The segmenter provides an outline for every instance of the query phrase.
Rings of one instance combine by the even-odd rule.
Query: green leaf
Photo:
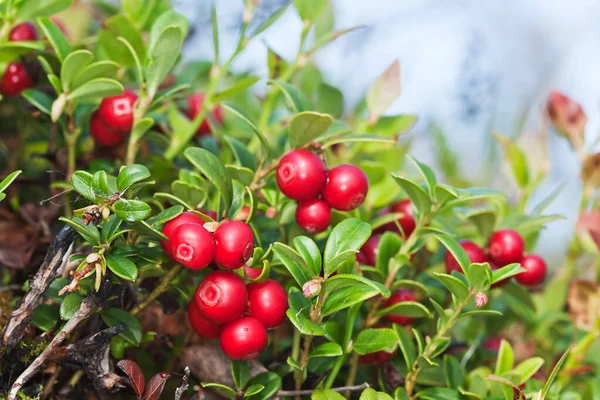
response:
[[[376,268],[384,274],[384,276],[387,276],[389,269],[389,263],[397,253],[398,254],[403,242],[400,236],[393,232],[385,232],[381,237],[379,244],[377,248],[376,257]]]
[[[148,44],[148,53],[151,54],[154,48],[159,45],[161,36],[167,28],[175,27],[180,29],[181,33],[181,42],[175,47],[180,48],[183,42],[188,33],[189,27],[187,17],[172,10],[168,10],[160,15],[153,24],[150,32]]]
[[[180,205],[176,205],[165,209],[158,214],[153,216],[147,220],[147,223],[151,225],[160,225],[165,223],[175,218],[184,212],[184,207]]]
[[[243,389],[246,385],[248,381],[249,375],[249,366],[246,361],[232,360],[231,365],[231,370],[233,379],[235,384],[238,389]]]
[[[270,154],[271,150],[270,146],[266,138],[262,132],[258,128],[252,119],[242,110],[238,107],[231,103],[227,102],[223,102],[221,105],[223,109],[232,113],[239,119],[243,121],[254,133],[260,141],[263,148],[267,154]]]
[[[474,263],[470,264],[467,275],[468,279],[469,287],[476,290],[487,290],[492,280],[492,275],[489,263],[485,262],[486,263]]]
[[[118,49],[111,48],[105,49],[111,60],[131,66],[146,58],[146,52],[143,38],[141,33],[135,26],[129,18],[123,14],[116,14],[105,20],[104,24],[106,27],[111,38],[109,43]],[[117,40],[121,37],[124,41]],[[118,51],[118,57],[114,56]],[[102,30],[100,33],[106,32]]]
[[[269,15],[265,18],[261,13],[254,13],[253,19],[250,21],[249,27],[246,31],[246,37],[250,37],[258,35],[272,25],[287,9],[292,2],[286,1],[283,5],[276,9]]]
[[[138,269],[136,265],[131,261],[127,258],[121,256],[110,254],[105,257],[108,268],[116,275],[126,280],[134,282],[137,278],[138,274]]]
[[[2,193],[19,175],[23,172],[20,170],[18,170],[11,173],[5,178],[1,181],[0,182],[0,193]]]
[[[65,297],[60,306],[60,317],[64,320],[69,320],[75,313],[78,309],[83,299],[83,297],[77,293],[70,293]]]
[[[409,198],[411,202],[416,208],[420,215],[426,214],[430,212],[432,203],[430,198],[423,188],[414,182],[408,179],[396,174],[392,174],[392,176],[398,185],[399,185]]]
[[[119,334],[120,337],[132,345],[137,346],[140,342],[142,338],[142,331],[139,319],[135,316],[125,310],[114,308],[109,308],[101,311],[100,315],[103,321],[110,327],[118,325],[122,323],[126,325],[126,329]]]
[[[143,85],[144,83],[144,74],[142,64],[140,60],[141,54],[137,53],[134,47],[126,38],[120,36],[116,38],[117,43],[121,44],[125,47],[125,51],[128,52],[132,59],[137,71],[137,80],[138,84]]]
[[[208,388],[213,391],[222,396],[228,399],[232,399],[232,400],[237,398],[237,392],[233,389],[225,385],[218,383],[213,383],[201,382],[201,386],[204,388]]]
[[[522,362],[514,368],[513,372],[517,374],[520,378],[516,385],[519,386],[527,382],[542,366],[545,362],[544,358],[538,357],[533,357]]]
[[[429,388],[419,391],[419,399],[428,400],[461,400],[464,398],[460,394],[456,389],[445,388],[441,387],[435,388]]]
[[[293,2],[296,9],[300,17],[303,21],[307,21],[314,22],[320,15],[324,8],[327,3],[327,0],[294,0]]]
[[[190,84],[177,84],[168,88],[157,93],[153,99],[149,109],[153,109],[159,107],[163,103],[170,99],[174,98],[177,96],[181,96],[183,91],[190,88]]]
[[[288,298],[289,308],[286,313],[289,319],[298,330],[301,333],[305,335],[318,336],[322,336],[326,335],[326,332],[322,326],[312,321],[309,315],[310,303],[308,299],[304,297],[304,296],[300,290],[296,288],[289,289]]]
[[[71,87],[76,88],[91,80],[102,77],[109,78],[113,78],[117,71],[119,66],[116,62],[105,60],[107,61],[99,61],[92,63],[76,74],[72,82]]]
[[[470,265],[470,261],[468,256],[462,246],[452,237],[448,235],[442,234],[437,234],[433,236],[435,236],[446,248],[453,256],[459,264],[464,274],[467,275],[468,273],[468,269]]]
[[[273,246],[273,251],[289,272],[301,288],[308,281],[314,277],[311,273],[311,271],[302,258],[298,253],[288,246],[277,241]]]
[[[321,253],[318,247],[315,242],[311,239],[305,236],[298,236],[293,239],[293,244],[295,248],[301,256],[312,273],[313,277],[320,276],[322,268],[322,258]]]
[[[244,398],[248,398],[260,393],[260,392],[264,390],[264,386],[259,384],[254,384],[256,385],[249,385],[247,389],[244,390]]]
[[[56,14],[72,5],[73,0],[24,0],[26,1],[21,1],[14,17],[16,22],[31,21],[35,20],[37,18],[50,16]]]
[[[108,181],[108,177],[104,169],[96,172],[93,176],[92,184],[92,188],[94,191],[102,196],[107,197],[111,196],[113,194],[110,186]]]
[[[93,189],[93,175],[85,171],[75,171],[71,178],[71,185],[73,189],[87,199],[93,202],[97,201],[96,195]]]
[[[63,90],[66,94],[70,91],[73,81],[77,73],[87,67],[92,63],[94,56],[89,50],[75,50],[67,55],[64,60],[61,68],[60,75]]]
[[[567,359],[567,357],[574,346],[568,348],[554,367],[550,375],[546,381],[542,389],[541,398],[542,400],[545,399],[558,373]]]
[[[359,400],[392,400],[392,397],[387,394],[383,392],[378,392],[375,390],[371,388],[366,388],[361,394]]]
[[[181,49],[182,42],[184,37],[182,29],[178,26],[169,26],[161,32],[155,43],[151,44],[148,51],[149,57],[149,62],[146,70],[148,97],[153,98],[158,88],[177,62]]]
[[[269,80],[268,83],[277,86],[282,92],[291,105],[291,109],[296,113],[299,113],[308,109],[309,107],[309,103],[304,94],[296,87],[288,83],[275,80]]]
[[[529,182],[529,172],[527,164],[527,159],[524,152],[519,147],[511,138],[497,134],[493,134],[497,141],[503,145],[506,159],[512,169],[516,181],[520,188],[525,188]]]
[[[440,273],[434,273],[435,277],[443,283],[446,287],[454,296],[460,303],[467,298],[469,294],[469,291],[466,285],[459,279],[451,275]]]
[[[382,114],[388,109],[400,94],[400,63],[396,60],[378,77],[368,91],[366,98],[367,109],[369,110],[370,117],[370,121],[377,121]]]
[[[346,398],[341,394],[330,389],[326,389],[324,390],[317,390],[313,392],[311,396],[311,400],[345,400]]]
[[[46,94],[36,89],[25,89],[21,94],[27,101],[46,114],[51,116],[51,111],[53,100]]]
[[[492,271],[492,284],[503,280],[519,274],[519,273],[527,271],[518,263],[514,263],[505,266],[496,270]]]
[[[154,124],[154,120],[151,118],[143,118],[136,122],[136,123],[133,127],[131,132],[131,136],[134,140],[138,141],[143,138],[143,137],[150,129]]]
[[[114,205],[114,210],[118,217],[126,221],[131,222],[141,221],[150,215],[151,211],[150,206],[146,203],[142,201],[137,200],[133,200],[119,199]]]
[[[342,116],[344,107],[344,101],[342,92],[338,89],[332,86],[322,83],[320,83],[318,89],[316,109],[320,112],[331,115],[338,118]]]
[[[398,343],[403,356],[407,367],[411,368],[415,361],[417,357],[417,351],[412,339],[408,331],[401,326],[394,323],[393,327],[397,334],[399,339]]]
[[[333,118],[329,115],[310,111],[306,111],[296,115],[291,119],[289,127],[289,141],[292,148],[299,148],[315,139],[327,131],[333,122]]]
[[[397,303],[389,307],[380,310],[375,314],[380,316],[387,315],[398,315],[402,316],[419,318],[422,317],[432,318],[432,313],[422,304],[417,302],[408,301]]]
[[[504,315],[500,312],[495,310],[478,309],[474,310],[473,310],[462,313],[459,317],[460,318],[476,315],[481,316],[500,316]]]
[[[109,220],[102,223],[101,228],[102,240],[107,243],[109,243],[114,240],[121,234],[130,231],[127,229],[120,230],[121,223],[122,223],[121,219],[114,214],[109,217]]]
[[[139,164],[134,164],[121,169],[117,177],[117,186],[120,191],[123,192],[130,186],[135,183],[141,181],[150,177],[151,175],[147,167]]]
[[[509,342],[503,339],[502,340],[499,349],[494,372],[495,375],[501,375],[512,370],[514,363],[514,357],[513,350]]]
[[[58,58],[62,63],[70,52],[71,52],[71,48],[67,40],[64,35],[58,27],[51,21],[47,17],[42,17],[37,19],[38,24],[42,30],[55,51]]]
[[[431,168],[426,165],[421,163],[411,156],[407,155],[406,157],[413,163],[421,175],[424,179],[427,185],[428,191],[430,198],[433,198],[434,194],[434,190],[437,184],[436,177]]]
[[[354,344],[354,349],[359,355],[363,355],[383,350],[388,350],[396,346],[399,340],[398,336],[394,330],[389,328],[381,328],[379,329],[366,329],[361,331],[358,335]]]
[[[74,217],[73,216],[71,220],[65,217],[60,217],[59,220],[66,223],[72,227],[87,241],[94,246],[100,246],[101,242],[100,234],[98,230],[93,224],[85,225],[82,219]]]
[[[48,331],[54,327],[60,318],[59,307],[46,304],[40,304],[33,312],[31,321],[34,326],[44,331]]]
[[[281,387],[282,382],[280,377],[278,374],[271,372],[263,372],[250,379],[248,383],[248,387],[255,385],[260,385],[264,387],[262,391],[249,397],[252,400],[264,400],[271,399],[278,392]]]
[[[311,350],[309,354],[309,358],[324,357],[337,357],[343,355],[343,351],[340,345],[336,343],[332,342],[328,342],[317,346]]]
[[[92,98],[101,98],[113,96],[123,93],[124,89],[123,85],[119,82],[113,79],[105,78],[96,78],[85,83],[74,90],[67,95],[66,99],[71,100],[78,100]]]
[[[353,143],[358,142],[369,143],[373,143],[394,144],[395,140],[388,138],[372,134],[362,134],[352,133],[332,138],[326,139],[322,141],[322,148],[328,148],[340,143]]]
[[[392,137],[408,131],[417,123],[417,115],[407,115],[381,116],[374,125],[368,126],[367,131],[376,133],[388,137]]]
[[[357,252],[370,236],[371,232],[371,225],[354,218],[348,218],[343,221],[334,227],[328,238],[324,253],[324,271],[326,277],[332,274],[336,270],[337,266],[332,261],[342,253],[348,251],[353,251]]]
[[[380,290],[376,289],[369,285],[363,284],[359,284],[357,282],[343,287],[339,287],[333,292],[328,295],[322,308],[322,315],[325,316],[330,315],[344,309],[349,308],[357,304],[362,304],[367,300],[381,294]],[[349,279],[345,282],[351,282]]]

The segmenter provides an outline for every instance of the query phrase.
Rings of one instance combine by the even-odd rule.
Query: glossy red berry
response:
[[[248,294],[246,286],[241,278],[237,275],[228,271],[215,271],[206,276],[195,291],[195,300],[198,304],[200,310],[204,316],[217,323],[228,323],[238,318],[245,312],[248,302]]]
[[[262,273],[263,269],[261,268],[253,268],[247,265],[244,265],[244,272],[245,276],[251,279],[257,279]]]
[[[0,82],[0,91],[4,96],[11,97],[20,95],[22,91],[33,86],[33,83],[24,65],[19,63],[9,63]]]
[[[386,302],[384,307],[386,308],[402,302],[413,302],[417,300],[409,291],[403,290],[399,290],[390,296]],[[401,325],[408,325],[414,323],[416,319],[412,317],[409,317],[398,315],[391,314],[386,316],[387,320],[393,323]]]
[[[242,317],[225,326],[220,336],[220,344],[223,351],[230,359],[237,360],[249,360],[258,357],[262,351],[266,348],[268,341],[267,331],[260,321],[252,317]]]
[[[325,201],[318,199],[312,199],[310,200],[303,201],[298,204],[295,215],[297,224],[305,231],[311,234],[319,233],[325,231],[329,227],[331,220],[331,211],[329,206]]]
[[[131,131],[133,120],[134,104],[137,99],[137,95],[131,91],[127,90],[123,93],[115,96],[104,98],[100,105],[99,111],[103,121],[110,128],[125,133]]]
[[[249,315],[257,319],[268,329],[277,327],[282,324],[285,320],[288,307],[288,299],[287,294],[282,286],[277,282],[273,280],[267,280],[260,283],[251,283],[247,285],[248,295],[248,309]]]
[[[350,211],[360,206],[365,200],[368,190],[368,179],[365,173],[359,168],[350,164],[343,164],[331,169],[328,173],[328,180],[322,193],[325,201],[334,209],[344,211]]]
[[[491,236],[488,245],[489,253],[491,260],[500,267],[513,263],[519,262],[523,256],[524,248],[524,242],[520,234],[513,230],[504,229],[494,232]]]
[[[107,127],[102,120],[97,110],[92,115],[90,121],[90,133],[94,138],[96,143],[97,143],[101,146],[110,148],[118,146],[125,142],[126,138],[124,135]]]
[[[219,226],[214,233],[214,238],[216,245],[216,249],[214,259],[215,262],[222,267],[230,269],[236,269],[241,267],[252,257],[254,249],[254,237],[249,225],[244,222],[238,221],[227,221]]]
[[[363,245],[360,250],[356,255],[357,261],[361,264],[369,266],[375,266],[380,238],[379,236],[375,235],[369,238]]]
[[[319,195],[325,186],[327,179],[327,171],[324,162],[314,153],[303,149],[290,151],[282,157],[279,163],[276,173],[276,180],[279,188],[283,194],[292,199],[299,201],[314,199]]]
[[[416,223],[411,203],[409,199],[405,199],[395,203],[387,210],[381,213],[383,215],[391,213],[402,214],[397,220],[398,223],[402,229],[405,237],[410,236],[415,229]],[[401,232],[395,222],[390,222],[375,231],[379,233],[386,231]]]
[[[205,222],[201,217],[194,213],[189,211],[181,214],[175,218],[170,220],[163,225],[162,232],[167,238],[171,238],[176,228],[185,223],[189,223],[196,224],[203,226]],[[161,241],[161,245],[165,253],[169,258],[173,258],[173,254],[171,250],[171,240],[167,241]]]
[[[187,98],[187,102],[188,106],[187,112],[188,118],[193,119],[199,114],[202,109],[205,97],[204,93],[198,93],[192,95]],[[206,117],[201,123],[197,131],[197,135],[203,135],[211,133],[211,128],[209,122]],[[224,119],[223,116],[223,110],[221,106],[217,104],[213,108],[213,115],[216,121],[220,124],[222,124]]]
[[[202,269],[209,265],[213,259],[215,252],[215,242],[211,234],[202,225],[194,223],[185,223],[180,225],[175,229],[170,237],[172,259],[190,269]]]
[[[9,35],[9,41],[15,41],[13,42],[24,41],[34,41],[38,40],[38,35],[35,26],[28,22],[24,22],[26,23],[21,23],[14,26]]]
[[[192,327],[197,334],[205,338],[214,339],[218,339],[222,328],[222,325],[216,323],[210,320],[201,314],[199,307],[196,301],[192,300],[188,306],[188,319]]]
[[[482,248],[481,248],[476,244],[470,241],[461,241],[460,244],[465,251],[471,263],[483,263],[487,261],[486,256]],[[456,271],[460,273],[464,273],[458,262],[452,254],[448,250],[445,256],[445,260],[446,270],[449,275],[452,271]]]
[[[537,255],[529,254],[531,255],[526,255],[520,260],[521,266],[527,271],[519,273],[515,277],[516,281],[525,286],[531,286],[540,284],[544,282],[547,272],[547,266],[543,258]]]

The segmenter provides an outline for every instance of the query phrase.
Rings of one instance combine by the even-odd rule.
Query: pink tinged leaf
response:
[[[144,395],[143,400],[158,400],[164,388],[165,383],[170,376],[170,374],[163,372],[161,372],[156,374],[148,381]]]
[[[129,360],[122,360],[117,363],[117,367],[119,367],[129,378],[132,387],[137,396],[141,397],[144,392],[145,384],[145,378],[141,369],[139,365],[135,361]]]

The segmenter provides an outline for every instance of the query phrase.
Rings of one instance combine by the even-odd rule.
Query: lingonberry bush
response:
[[[0,273],[0,395],[8,399],[134,396],[141,399],[219,397],[260,399],[279,398],[444,399],[600,399],[598,350],[600,293],[596,263],[600,241],[600,214],[595,211],[598,155],[587,155],[583,146],[585,115],[578,104],[559,93],[550,95],[545,115],[582,160],[583,213],[563,266],[550,272],[545,259],[533,253],[541,228],[558,217],[543,213],[559,189],[532,208],[530,198],[549,173],[547,158],[535,159],[516,140],[496,135],[511,173],[505,178],[514,195],[470,185],[456,173],[456,163],[439,134],[440,174],[407,154],[411,142],[405,137],[417,118],[412,115],[383,115],[399,94],[399,64],[395,62],[375,81],[356,110],[344,113],[342,93],[324,82],[312,58],[321,47],[353,29],[333,30],[332,7],[324,0],[297,0],[267,14],[255,1],[245,1],[238,44],[226,58],[220,52],[218,13],[211,9],[214,60],[181,64],[179,59],[189,28],[185,17],[173,11],[166,0],[122,0],[119,8],[103,2],[73,4],[72,0],[5,0],[0,2],[1,120],[1,181]],[[268,49],[269,77],[231,72],[234,61],[288,7],[293,7],[303,22],[297,57],[287,61]],[[266,94],[256,96],[253,88],[264,77]]]

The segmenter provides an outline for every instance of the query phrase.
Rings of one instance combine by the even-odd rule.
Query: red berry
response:
[[[248,295],[248,307],[249,315],[257,319],[268,329],[277,327],[282,324],[285,320],[288,307],[288,299],[287,294],[282,286],[277,282],[273,280],[267,280],[261,283],[251,283],[247,285]]]
[[[93,137],[98,144],[105,147],[115,147],[121,145],[126,139],[126,137],[118,132],[111,129],[106,126],[99,115],[98,110],[92,114],[90,121],[90,132]]]
[[[380,236],[374,235],[369,238],[363,245],[358,253],[356,257],[358,262],[361,264],[369,266],[375,266],[377,257],[378,247],[380,240]]]
[[[311,234],[319,233],[325,231],[329,227],[331,219],[331,209],[325,201],[317,199],[302,201],[302,202],[298,204],[295,215],[297,224],[305,231]]]
[[[244,265],[244,272],[245,276],[251,279],[255,279],[259,278],[262,273],[263,269],[261,268],[253,268],[247,265]]]
[[[245,222],[237,221],[229,221],[220,225],[214,233],[214,238],[216,245],[216,249],[214,259],[215,262],[222,267],[230,269],[236,269],[241,267],[252,257],[254,249],[254,237],[251,229]]]
[[[299,201],[314,199],[318,196],[325,186],[327,179],[327,172],[325,164],[316,154],[306,150],[301,149],[289,152],[281,158],[276,173],[276,180],[279,188],[283,194],[292,199]]]
[[[390,297],[386,302],[384,307],[386,308],[401,302],[416,301],[416,299],[409,291],[403,290],[399,290],[390,296]],[[412,317],[409,317],[398,315],[391,314],[386,316],[387,320],[393,323],[401,325],[408,325],[413,323],[416,319]]]
[[[498,353],[502,340],[502,338],[497,336],[491,336],[484,341],[483,344],[484,349],[485,349],[492,352]]]
[[[545,279],[547,272],[547,266],[543,258],[539,256],[531,254],[523,257],[520,262],[522,267],[527,270],[525,272],[521,272],[515,276],[516,281],[520,283],[525,286],[531,286],[536,285],[542,283]]]
[[[13,42],[24,41],[34,41],[38,40],[38,35],[35,26],[28,22],[24,22],[26,23],[21,23],[14,26],[9,35],[9,41],[15,41]]]
[[[195,299],[199,306],[200,310],[204,316],[217,323],[228,323],[240,317],[246,309],[248,302],[248,294],[246,286],[241,278],[237,275],[228,271],[215,271],[206,276],[195,291]]]
[[[523,256],[524,248],[524,242],[521,236],[515,230],[503,229],[493,233],[489,240],[488,247],[491,260],[500,267],[513,263],[519,262]]]
[[[476,244],[470,241],[461,241],[460,244],[465,251],[471,263],[483,263],[487,261],[486,255],[483,250]],[[447,273],[450,274],[454,271],[461,273],[464,273],[458,262],[452,254],[447,250],[445,257],[445,262]]]
[[[203,226],[205,222],[201,217],[194,213],[189,211],[181,214],[175,218],[170,220],[163,225],[162,232],[170,241],[161,241],[162,247],[165,253],[169,258],[173,258],[173,254],[171,250],[171,242],[170,240],[176,228],[185,223],[199,224],[199,225]]]
[[[392,359],[396,353],[396,349],[391,353],[382,350],[377,352],[367,354],[359,356],[359,363],[365,365],[377,365],[382,364]]]
[[[360,206],[364,201],[368,191],[368,179],[365,173],[359,168],[350,164],[343,164],[331,169],[328,173],[328,180],[323,191],[323,198],[332,208],[343,211],[350,211]]]
[[[137,95],[131,91],[127,90],[123,93],[115,96],[104,98],[100,105],[99,112],[104,122],[108,127],[121,132],[130,132],[133,124],[133,118],[134,104],[137,99]]]
[[[196,301],[192,300],[188,306],[188,319],[191,325],[197,334],[203,337],[211,339],[217,339],[219,338],[222,326],[218,324],[213,322],[201,314],[199,307]]]
[[[22,91],[33,86],[33,83],[28,73],[23,64],[13,62],[8,64],[0,83],[0,91],[4,96],[11,97],[20,95]]]
[[[381,215],[392,213],[403,214],[396,220],[402,229],[405,237],[410,236],[414,230],[416,226],[414,215],[411,203],[409,199],[404,199],[392,205],[389,209],[382,212]],[[376,233],[381,233],[385,231],[401,232],[395,222],[389,222],[376,230]]]
[[[193,119],[199,114],[202,109],[205,97],[204,93],[199,93],[191,95],[187,99],[188,107],[187,112],[188,118]],[[197,134],[202,135],[211,133],[211,128],[209,122],[207,118],[202,120],[202,121],[197,131]],[[222,124],[224,119],[223,116],[223,111],[221,106],[217,104],[213,109],[213,115],[216,120],[219,124]]]
[[[212,210],[200,210],[201,213],[211,218],[215,221],[218,221],[218,216],[217,212],[216,212]]]
[[[209,265],[213,259],[215,252],[215,242],[211,234],[201,225],[194,223],[183,223],[175,229],[170,238],[172,257],[177,262],[190,269],[202,269]]]
[[[258,357],[262,351],[266,348],[268,341],[267,331],[260,321],[252,317],[243,317],[228,324],[223,330],[220,336],[220,344],[223,351],[228,357],[234,360],[249,360]]]

